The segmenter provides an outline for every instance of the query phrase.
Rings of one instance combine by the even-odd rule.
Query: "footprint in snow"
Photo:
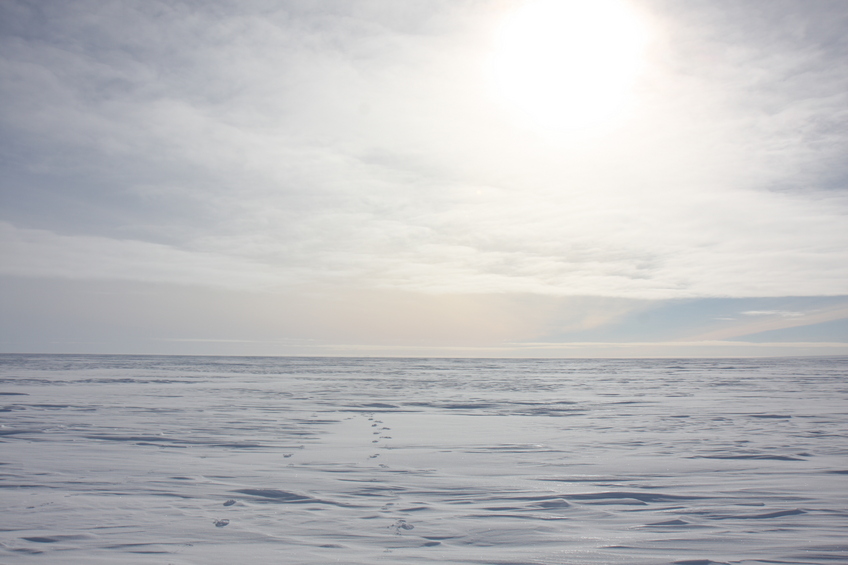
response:
[[[401,530],[410,530],[415,529],[413,525],[408,523],[402,519],[398,519],[395,523],[388,527],[389,529],[393,529],[396,535],[401,535]]]

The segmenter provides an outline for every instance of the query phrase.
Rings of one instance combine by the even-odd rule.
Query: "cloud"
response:
[[[783,1],[763,25],[759,3],[640,3],[654,22],[654,52],[631,118],[606,135],[550,138],[517,127],[486,95],[481,69],[492,27],[512,4],[408,2],[403,7],[369,2],[291,3],[272,7],[262,2],[151,3],[86,3],[33,5],[7,1],[0,62],[2,153],[8,176],[4,198],[4,272],[17,275],[155,281],[249,289],[309,284],[428,293],[517,293],[657,299],[706,296],[738,297],[848,294],[848,199],[846,167],[839,159],[847,145],[845,47],[829,26],[845,19],[845,8]]]
[[[159,283],[118,280],[63,280],[54,278],[0,277],[0,318],[4,321],[1,341],[31,352],[48,343],[68,343],[85,339],[94,343],[118,344],[120,349],[131,350],[154,343],[225,344],[253,343],[263,345],[265,354],[284,354],[306,346],[328,348],[341,344],[376,347],[414,346],[437,348],[504,346],[509,343],[541,340],[554,331],[599,328],[645,305],[620,299],[566,298],[532,295],[474,294],[421,294],[412,292],[321,287],[302,285],[278,291],[199,287],[177,283]]]
[[[0,265],[0,274],[30,277],[55,277],[73,279],[114,280],[176,283],[224,288],[257,289],[284,280],[284,276],[263,266],[242,259],[201,252],[187,252],[164,245],[137,241],[85,236],[62,236],[43,230],[20,230],[4,222],[0,222],[0,252],[5,260]]]
[[[757,310],[753,310],[751,311],[746,311],[741,313],[742,315],[751,316],[779,316],[785,318],[793,318],[805,316],[806,314],[802,312],[785,311],[765,310],[761,311]]]

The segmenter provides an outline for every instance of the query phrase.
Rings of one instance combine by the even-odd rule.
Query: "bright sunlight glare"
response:
[[[486,70],[492,96],[522,123],[532,128],[558,132],[602,129],[615,123],[627,105],[634,81],[643,65],[643,55],[648,36],[646,28],[640,17],[622,0],[531,0],[507,16],[496,31],[494,48]]]

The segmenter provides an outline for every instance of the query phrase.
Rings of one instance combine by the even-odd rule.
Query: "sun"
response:
[[[496,31],[493,48],[485,70],[490,93],[512,116],[524,125],[539,129],[558,131],[567,130],[585,131],[610,125],[618,119],[626,108],[636,78],[642,69],[648,34],[642,18],[623,0],[531,0],[506,16]]]

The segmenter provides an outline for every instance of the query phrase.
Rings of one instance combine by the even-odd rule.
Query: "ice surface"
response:
[[[133,563],[186,564],[263,563],[322,564],[330,563],[625,564],[715,565],[725,563],[848,564],[848,358],[745,360],[469,360],[0,355],[0,494],[0,563]]]

